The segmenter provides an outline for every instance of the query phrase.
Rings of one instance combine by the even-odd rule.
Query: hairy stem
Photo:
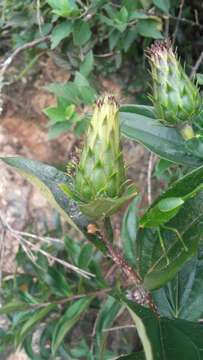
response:
[[[143,282],[138,272],[134,269],[128,263],[124,258],[123,255],[119,249],[114,247],[110,241],[109,241],[107,232],[105,226],[105,220],[100,226],[100,233],[102,237],[102,240],[106,247],[108,251],[108,254],[112,260],[118,267],[124,275],[136,285],[136,290],[134,294],[133,293],[133,297],[138,304],[143,305],[147,305],[158,316],[156,306],[153,301],[151,295],[144,288]]]

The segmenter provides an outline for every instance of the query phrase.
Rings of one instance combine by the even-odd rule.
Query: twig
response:
[[[15,230],[5,221],[1,215],[0,216],[0,221],[2,224],[3,228],[7,231],[8,231],[19,241],[27,255],[34,263],[33,252],[29,249],[32,249],[43,254],[45,256],[52,261],[58,262],[62,265],[86,278],[93,277],[96,275],[81,269],[71,264],[66,261],[60,259],[39,248],[38,244],[34,244],[28,240],[25,239],[19,232]],[[25,243],[28,247],[29,248],[25,248]],[[30,235],[32,234],[26,233]]]
[[[192,68],[190,76],[190,79],[192,79],[196,73],[199,67],[203,61],[203,51],[202,51],[194,66]]]
[[[49,302],[37,304],[30,305],[36,308],[37,307],[45,307],[49,305],[50,303],[55,304],[57,304],[62,305],[67,303],[68,302],[74,301],[85,297],[94,297],[104,295],[108,293],[113,290],[110,288],[104,288],[106,289],[95,290],[97,291],[92,291],[87,293],[74,295],[57,300]]]
[[[128,325],[115,326],[115,327],[103,329],[102,331],[105,332],[109,332],[121,330],[126,329],[132,328],[136,328],[136,326],[132,324],[128,324]]]
[[[175,21],[179,20],[180,23],[182,22],[192,26],[196,26],[200,28],[201,30],[203,27],[203,25],[195,22],[191,20],[185,18],[181,18],[179,19],[179,18],[175,16],[169,15],[169,19],[175,20]],[[166,18],[166,16],[162,16],[162,18]]]
[[[3,106],[2,93],[3,88],[6,83],[4,81],[4,77],[7,70],[17,55],[21,52],[27,49],[33,48],[33,47],[42,42],[46,41],[50,39],[50,37],[48,34],[47,36],[34,40],[19,47],[2,63],[0,65],[0,116],[3,110]]]
[[[46,243],[50,243],[50,242],[63,244],[64,243],[61,239],[50,237],[45,237],[38,235],[32,234],[27,232],[17,231],[19,230],[14,230],[16,234],[18,234],[22,236],[26,236],[34,239],[41,240],[41,241]]]
[[[38,22],[39,32],[41,36],[42,34],[42,21],[40,9],[40,0],[36,0],[37,12],[37,24]]]
[[[168,16],[166,17],[165,18],[165,29],[164,34],[165,32],[165,38],[168,38],[169,34],[169,25],[170,19],[169,21],[170,17]]]
[[[186,0],[181,0],[180,3],[178,16],[175,28],[173,35],[172,46],[174,46],[175,42],[179,27],[180,22],[182,15],[184,5],[185,1]]]
[[[152,311],[157,314],[157,310],[155,304],[154,304],[150,294],[144,289],[143,282],[138,272],[133,269],[126,261],[123,256],[121,252],[118,248],[114,248],[112,244],[112,243],[109,242],[107,234],[105,230],[105,228],[102,223],[100,227],[100,231],[102,238],[102,240],[104,243],[112,260],[129,280],[133,281],[136,286],[136,290],[134,294],[134,299],[137,303],[141,305],[145,305],[149,306]]]
[[[3,62],[0,67],[1,67],[0,76],[3,77],[8,68],[11,64],[16,56],[21,52],[27,49],[33,48],[34,47],[40,43],[46,41],[50,39],[50,36],[48,35],[41,38],[34,40],[19,47]]]
[[[0,240],[0,291],[2,287],[2,281],[3,265],[4,256],[5,246],[5,239],[6,231],[4,227],[3,228]],[[0,297],[0,307],[1,305],[1,295]]]
[[[110,57],[116,54],[113,52],[107,52],[109,53],[99,54],[94,54],[95,57],[105,58],[106,57]]]
[[[148,204],[151,205],[152,199],[152,192],[151,179],[154,166],[156,159],[155,155],[151,152],[150,153],[148,164],[147,175],[147,190]]]

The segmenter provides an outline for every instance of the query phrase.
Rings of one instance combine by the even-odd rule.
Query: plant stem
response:
[[[108,255],[110,256],[112,260],[129,280],[133,281],[136,286],[136,292],[134,292],[133,296],[136,302],[141,305],[146,305],[157,315],[158,315],[157,311],[156,306],[153,301],[151,295],[144,289],[144,285],[142,280],[139,274],[136,270],[132,268],[124,258],[121,252],[118,248],[115,248],[109,240],[108,237],[105,226],[105,220],[100,226],[100,233],[102,237],[102,240],[106,247],[108,251]]]

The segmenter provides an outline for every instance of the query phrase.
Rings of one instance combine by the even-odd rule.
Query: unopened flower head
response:
[[[151,67],[151,71],[153,82],[153,88],[152,101],[153,101],[157,118],[172,126],[182,122],[192,122],[193,120],[200,112],[202,103],[198,88],[189,78],[185,72],[172,48],[170,41],[166,40],[167,41],[156,41],[148,51]]]
[[[97,101],[89,127],[85,144],[77,171],[75,181],[75,191],[79,194],[83,201],[89,201],[98,198],[104,197],[114,198],[120,196],[123,192],[125,184],[125,171],[120,138],[119,107],[114,97],[112,96],[105,96]]]

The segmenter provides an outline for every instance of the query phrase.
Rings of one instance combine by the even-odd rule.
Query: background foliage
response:
[[[50,140],[66,131],[74,131],[77,136],[83,133],[88,123],[90,106],[101,91],[100,77],[117,78],[121,85],[124,96],[141,105],[126,105],[121,108],[122,131],[125,136],[141,143],[162,158],[156,169],[157,176],[164,175],[170,181],[166,174],[172,162],[182,165],[180,173],[187,173],[158,198],[144,214],[138,211],[138,197],[130,204],[123,217],[121,237],[125,257],[131,265],[137,268],[143,276],[145,287],[150,290],[161,315],[158,319],[151,311],[132,302],[135,289],[131,283],[126,291],[122,276],[117,274],[113,279],[107,275],[113,263],[105,257],[105,248],[97,234],[90,236],[87,231],[88,219],[79,214],[76,205],[68,201],[57,186],[65,176],[63,172],[36,162],[20,159],[6,159],[8,163],[34,182],[47,194],[52,203],[67,220],[82,231],[74,236],[63,235],[60,220],[53,236],[63,241],[51,241],[49,231],[45,236],[47,243],[41,242],[37,254],[32,247],[33,241],[25,234],[21,235],[21,245],[16,259],[18,270],[12,276],[4,274],[2,294],[4,305],[0,310],[0,315],[7,315],[10,322],[8,330],[0,329],[0,344],[2,353],[8,346],[23,346],[31,359],[78,359],[165,359],[169,360],[182,354],[186,360],[202,359],[202,326],[197,322],[202,316],[202,229],[203,219],[202,196],[202,163],[203,153],[201,139],[185,143],[177,130],[154,124],[153,110],[146,95],[149,91],[149,76],[144,52],[153,40],[170,36],[178,47],[178,51],[189,75],[201,52],[203,43],[203,25],[202,4],[198,1],[185,1],[182,14],[179,2],[174,0],[107,1],[103,0],[81,1],[68,0],[24,1],[4,0],[1,4],[1,36],[2,40],[1,55],[6,56],[18,48],[36,39],[48,36],[46,40],[24,52],[20,71],[28,73],[41,56],[52,56],[58,65],[67,69],[71,76],[69,82],[47,84],[46,89],[56,95],[56,105],[43,110],[49,119],[49,134]],[[53,261],[53,256],[91,274],[85,277],[71,271],[62,263]],[[195,124],[202,136],[202,116]],[[202,69],[200,65],[197,76],[200,86],[202,82]],[[31,243],[31,251],[26,251],[26,240]],[[137,338],[134,323],[142,341],[142,345]],[[116,345],[112,345],[115,339],[112,333],[116,334]]]

